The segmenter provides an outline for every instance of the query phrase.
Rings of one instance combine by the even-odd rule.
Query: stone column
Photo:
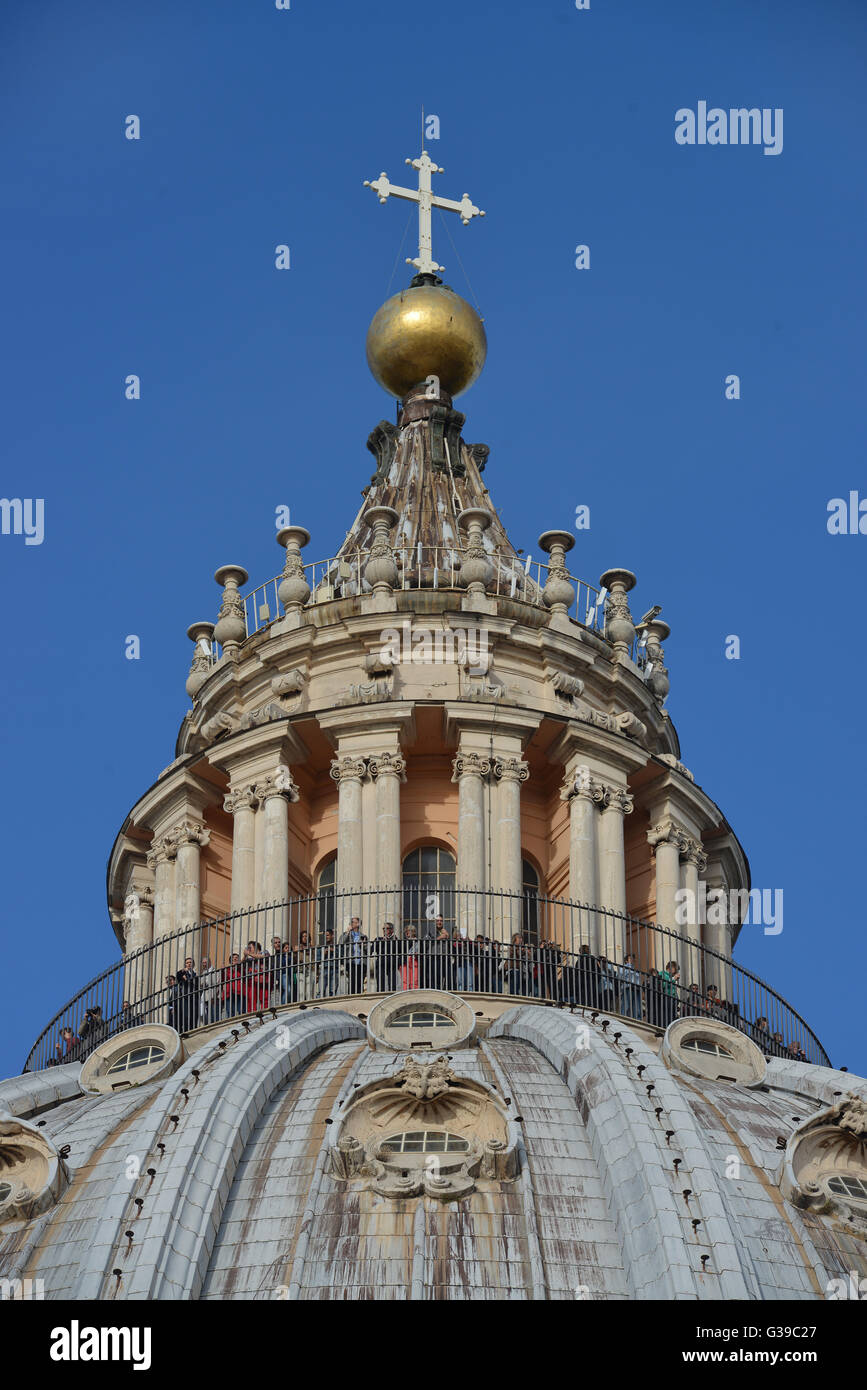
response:
[[[582,767],[568,777],[561,790],[561,798],[569,803],[570,828],[569,895],[572,902],[588,909],[585,913],[571,914],[570,939],[563,943],[569,952],[577,952],[580,945],[589,944],[593,955],[598,952],[597,910],[599,905],[598,842],[599,810],[604,794],[603,784],[593,778],[586,767]]]
[[[686,922],[680,929],[694,945],[693,949],[685,948],[687,959],[680,964],[687,990],[694,981],[704,990],[707,982],[702,977],[702,960],[700,948],[699,895],[698,891],[699,875],[707,866],[707,856],[703,853],[701,842],[686,835],[683,846],[682,886],[686,894]]]
[[[275,772],[255,784],[255,793],[262,806],[263,830],[263,853],[262,886],[265,903],[277,904],[267,931],[268,938],[275,935],[285,938],[288,918],[289,842],[288,803],[299,799],[299,790],[286,766],[280,763]]]
[[[232,783],[224,800],[224,809],[233,816],[231,908],[233,914],[251,907],[256,899],[256,871],[255,848],[257,794],[253,785],[237,786]]]
[[[626,939],[626,923],[622,919],[626,911],[626,888],[623,817],[633,810],[633,798],[625,787],[605,786],[602,797],[602,807],[599,824],[599,897],[601,905],[619,915],[608,924],[604,941],[598,943],[604,953],[617,959],[617,951],[621,960],[628,947]]]
[[[499,875],[498,888],[504,896],[494,902],[495,920],[500,924],[495,934],[502,941],[508,942],[513,934],[522,930],[523,918],[520,787],[529,777],[529,764],[517,757],[502,757],[495,760],[493,772],[497,780],[494,822],[494,831],[499,847]]]
[[[655,853],[656,885],[655,891],[656,903],[656,920],[659,925],[673,931],[680,930],[677,919],[677,893],[680,886],[680,870],[679,865],[683,833],[669,818],[654,825],[648,833],[648,841]]]
[[[124,939],[126,958],[142,950],[134,960],[128,960],[124,974],[124,999],[133,1004],[143,1004],[146,1019],[151,986],[152,951],[148,949],[153,944],[154,892],[150,887],[131,887],[125,901],[124,919],[125,929]]]
[[[201,848],[209,843],[210,833],[203,824],[184,819],[170,831],[176,847],[175,894],[175,930],[198,928],[201,920],[200,885],[201,876],[200,867]],[[200,962],[199,930],[185,930],[178,942],[178,962],[191,955],[198,971]]]
[[[389,920],[399,926],[402,870],[401,861],[400,804],[400,787],[405,778],[406,761],[400,754],[386,751],[372,756],[369,762],[369,773],[375,780],[376,866],[378,892],[376,906],[381,920],[368,923],[366,929],[369,937],[380,933],[384,921]]]
[[[338,847],[336,881],[335,922],[335,939],[339,940],[348,919],[355,913],[361,914],[361,896],[363,861],[361,807],[362,799],[361,792],[362,782],[367,773],[367,762],[362,758],[343,755],[332,760],[330,774],[338,786]]]
[[[175,930],[175,871],[176,847],[170,834],[165,834],[154,838],[147,856],[148,867],[153,871],[155,880],[153,924],[154,940],[160,940],[170,935]]]
[[[459,927],[466,927],[471,938],[487,932],[487,918],[484,893],[485,880],[484,785],[491,771],[491,761],[478,753],[466,751],[458,753],[453,762],[452,782],[458,784],[458,835],[456,880],[458,892],[457,914]]]
[[[705,878],[706,921],[703,926],[703,944],[711,951],[718,953],[722,959],[712,956],[705,956],[705,985],[715,984],[723,1000],[731,1001],[732,972],[728,963],[731,956],[731,942],[728,903],[728,886],[720,864],[715,862],[709,865]]]

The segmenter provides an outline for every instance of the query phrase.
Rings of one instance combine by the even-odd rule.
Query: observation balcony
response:
[[[367,1010],[369,997],[418,988],[445,989],[465,997],[486,996],[620,1017],[659,1034],[677,1017],[715,1017],[739,1029],[759,1045],[763,1053],[829,1066],[831,1062],[815,1034],[791,1005],[752,972],[692,938],[639,919],[562,899],[439,886],[429,894],[414,883],[399,888],[320,893],[257,906],[185,928],[125,956],[82,987],[51,1019],[30,1050],[23,1070],[37,1070],[58,1062],[80,1061],[106,1037],[142,1022],[168,1023],[184,1034],[249,1015],[346,999]],[[359,917],[363,940],[345,939],[351,918]],[[195,978],[185,976],[184,961],[192,961]],[[439,915],[447,935],[436,936]],[[394,936],[385,935],[387,922],[394,923]],[[65,1028],[73,1033],[68,1044],[61,1035]]]

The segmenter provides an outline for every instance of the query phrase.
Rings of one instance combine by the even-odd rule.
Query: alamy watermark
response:
[[[42,545],[44,538],[44,499],[0,498],[0,535],[25,535],[24,545]]]
[[[725,925],[739,923],[746,925],[762,925],[765,935],[779,935],[783,929],[783,889],[737,889],[709,888],[704,880],[699,880],[697,895],[690,889],[678,889],[675,894],[675,919],[678,926],[693,924]]]
[[[479,676],[487,673],[489,665],[488,635],[485,627],[470,624],[466,627],[441,627],[431,628],[413,625],[410,620],[404,620],[400,629],[393,627],[385,628],[380,635],[379,655],[383,662],[393,666],[401,664],[457,664],[464,667],[470,674]]]
[[[779,155],[783,148],[783,108],[709,108],[705,100],[697,102],[697,111],[682,107],[675,112],[675,141],[681,145],[763,145],[764,155]]]

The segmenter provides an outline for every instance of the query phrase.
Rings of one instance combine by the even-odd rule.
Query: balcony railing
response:
[[[707,947],[650,922],[561,899],[457,889],[441,881],[430,890],[414,882],[400,888],[317,894],[252,908],[181,930],[125,957],[89,982],[55,1015],[29,1052],[24,1070],[41,1069],[56,1062],[81,1060],[101,1041],[124,1028],[149,1021],[173,1024],[181,1033],[286,1005],[427,987],[595,1009],[663,1029],[677,1016],[712,1016],[734,1025],[755,1041],[764,1053],[830,1065],[826,1052],[799,1014],[757,976]],[[360,918],[364,942],[342,939],[352,916]],[[447,936],[436,937],[437,915],[441,915]],[[393,937],[385,935],[386,922],[396,924]]]

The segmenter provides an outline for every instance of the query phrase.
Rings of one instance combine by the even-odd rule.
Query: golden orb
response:
[[[409,287],[385,302],[376,313],[369,327],[366,347],[368,364],[374,377],[385,390],[402,400],[413,387],[432,375],[438,376],[442,389],[454,396],[464,391],[478,378],[484,365],[487,347],[485,330],[480,317],[464,299],[443,285],[424,284]]]

